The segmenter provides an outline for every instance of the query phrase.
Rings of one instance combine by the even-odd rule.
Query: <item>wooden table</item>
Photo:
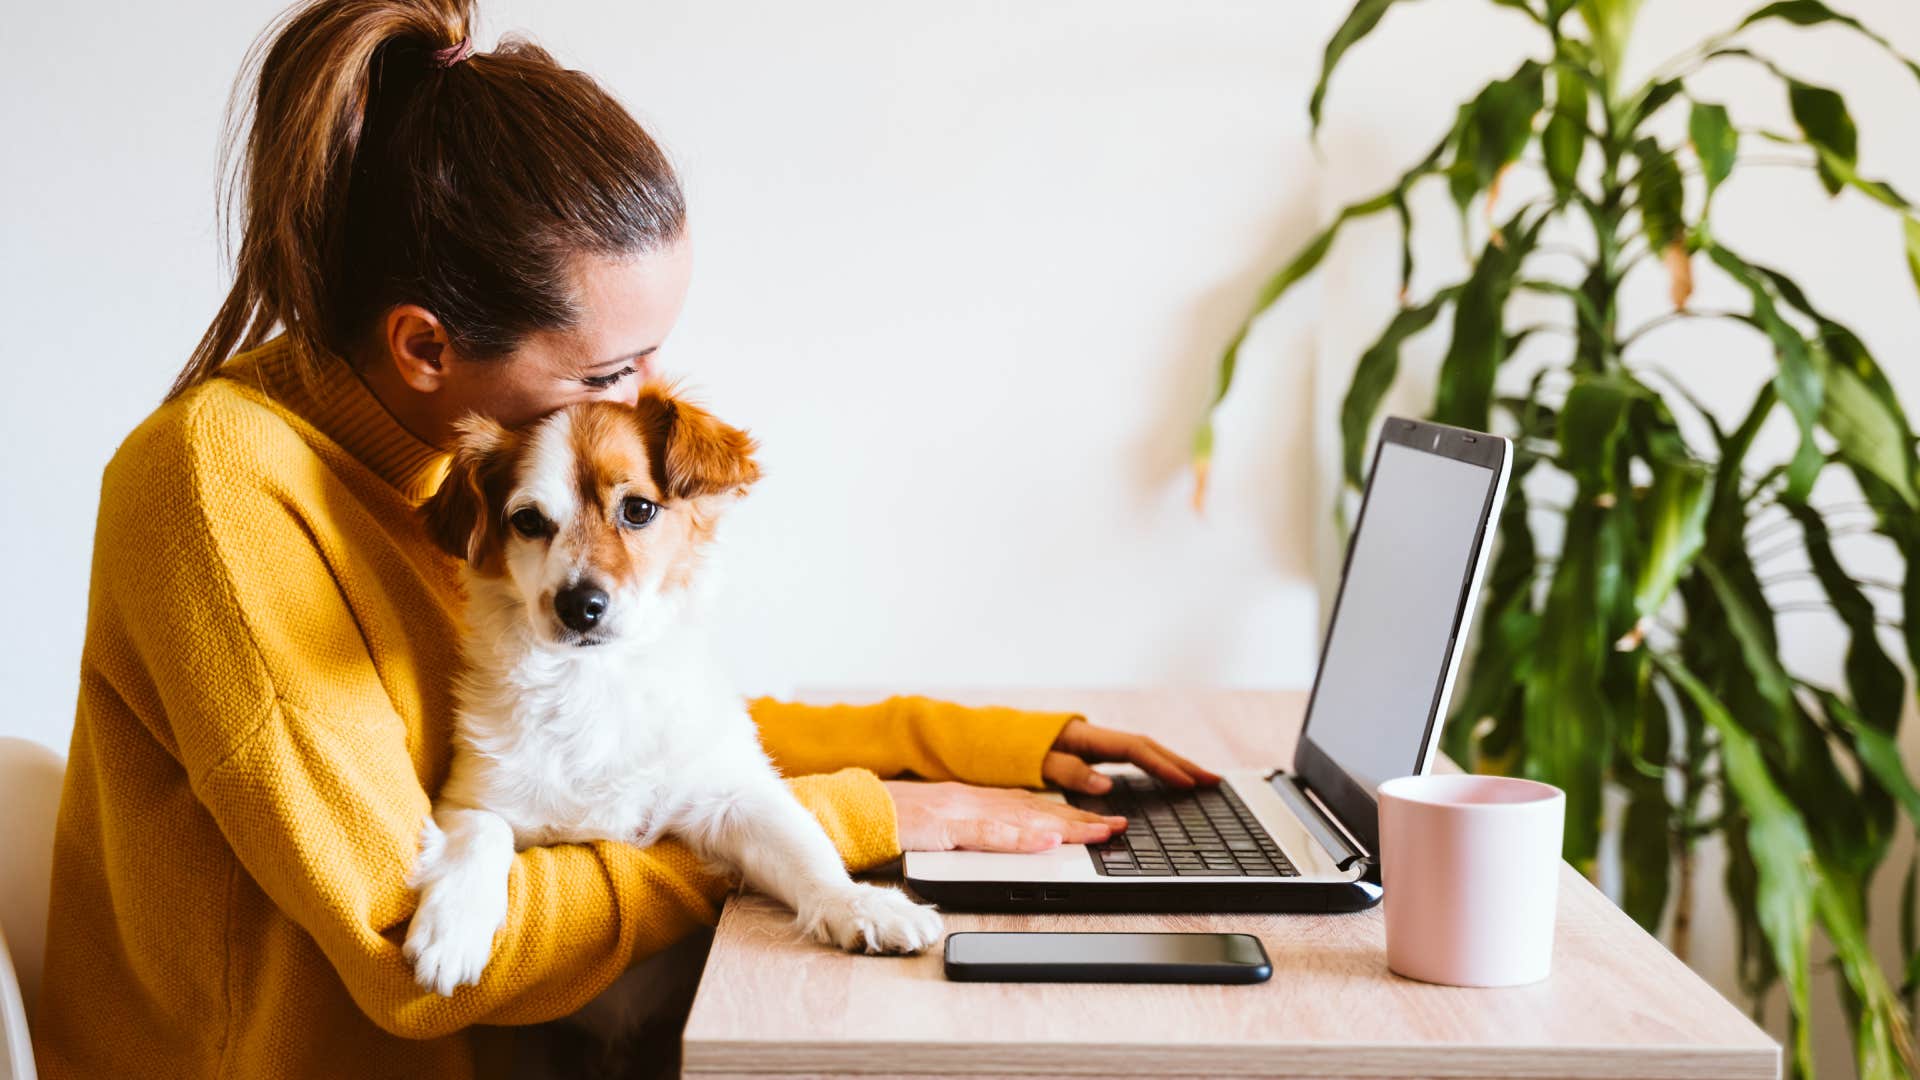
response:
[[[945,914],[946,929],[1247,931],[1261,937],[1275,968],[1270,981],[1246,986],[952,983],[943,976],[941,944],[916,957],[860,957],[807,944],[791,929],[789,912],[761,896],[736,896],[724,910],[684,1037],[684,1074],[705,1077],[890,1075],[1420,1077],[1777,1077],[1781,1063],[1777,1044],[1569,867],[1564,866],[1552,977],[1534,986],[1496,989],[1445,988],[1396,977],[1385,967],[1382,910],[1340,915]],[[1144,732],[1211,768],[1289,762],[1305,695],[1297,692],[1213,690],[1075,691],[916,689],[952,701],[1080,710],[1096,723]],[[816,702],[879,700],[890,690],[818,687],[794,696]],[[899,878],[897,863],[871,878]]]

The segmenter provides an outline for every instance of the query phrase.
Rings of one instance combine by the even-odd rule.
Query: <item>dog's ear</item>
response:
[[[687,499],[724,493],[740,495],[762,475],[754,456],[759,444],[745,430],[726,424],[678,391],[677,384],[650,382],[643,387],[636,407],[648,432],[647,446],[652,457],[656,483],[669,499]]]
[[[490,533],[500,527],[491,508],[510,440],[510,431],[495,421],[473,412],[456,422],[456,436],[449,470],[439,489],[419,509],[427,534],[439,548],[480,568],[483,553],[498,546],[489,543]]]

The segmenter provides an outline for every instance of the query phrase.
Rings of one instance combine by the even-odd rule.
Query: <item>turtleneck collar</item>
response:
[[[233,356],[219,372],[257,386],[309,422],[413,503],[422,502],[439,487],[451,457],[449,452],[433,446],[407,430],[379,400],[345,358],[329,352],[316,357],[317,371],[303,372],[297,363],[284,333],[251,350]]]

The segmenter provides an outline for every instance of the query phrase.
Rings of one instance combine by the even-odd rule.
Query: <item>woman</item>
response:
[[[425,538],[413,512],[444,476],[451,423],[471,409],[513,425],[590,397],[629,401],[679,314],[690,265],[681,189],[658,147],[596,83],[523,41],[473,55],[470,0],[315,0],[288,13],[262,58],[245,166],[246,216],[234,288],[164,403],[126,439],[104,473],[75,735],[59,823],[44,988],[33,1031],[43,1076],[470,1076],[506,1059],[483,1043],[580,1008],[634,963],[712,925],[730,882],[709,877],[681,843],[560,845],[520,852],[512,873],[511,910],[482,981],[445,999],[418,987],[400,949],[415,896],[404,884],[421,820],[448,766],[458,567]],[[1131,760],[1177,785],[1219,778],[1145,738],[1096,727],[1076,713],[973,708],[902,695],[875,706],[810,707],[760,698],[750,704],[768,750],[856,872],[887,863],[906,849],[1030,850],[1107,838],[1114,822],[1040,797],[1032,787],[1106,788],[1088,760]]]

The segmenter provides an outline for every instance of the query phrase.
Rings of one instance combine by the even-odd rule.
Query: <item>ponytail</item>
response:
[[[677,180],[660,149],[621,106],[586,74],[562,68],[539,46],[513,38],[493,52],[464,56],[474,23],[473,0],[305,0],[269,29],[251,51],[228,111],[228,135],[222,157],[222,223],[229,226],[236,197],[244,198],[244,218],[231,291],[166,397],[170,400],[213,375],[234,352],[253,348],[283,327],[298,366],[310,372],[323,353],[349,354],[393,304],[416,303],[435,313],[460,351],[482,359],[511,352],[530,332],[570,328],[579,316],[573,284],[577,256],[627,254],[666,244],[684,229],[684,203]],[[264,45],[250,110],[240,110],[249,76]],[[227,168],[245,130],[245,157],[236,176]]]

